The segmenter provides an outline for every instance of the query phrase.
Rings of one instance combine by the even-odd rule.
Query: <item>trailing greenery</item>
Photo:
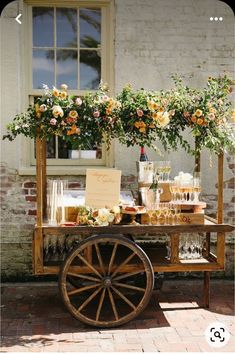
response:
[[[25,113],[18,114],[7,127],[7,134],[2,138],[12,140],[19,134],[32,138],[39,137],[48,139],[56,135],[60,136],[74,148],[81,149],[92,149],[104,143],[109,147],[112,139],[116,138],[123,144],[130,146],[138,145],[151,147],[157,150],[155,143],[161,142],[165,150],[176,150],[180,145],[189,153],[199,153],[203,147],[215,153],[226,152],[235,152],[235,145],[234,132],[231,127],[231,118],[234,123],[235,114],[229,96],[232,90],[233,81],[226,75],[215,78],[209,78],[205,88],[201,89],[191,88],[185,85],[180,77],[173,75],[174,87],[166,91],[148,91],[144,89],[136,90],[127,84],[115,98],[109,97],[106,85],[101,84],[97,92],[87,94],[82,97],[68,96],[67,85],[62,85],[60,90],[54,87],[51,91],[45,85],[43,96],[36,99],[35,105],[29,107]],[[197,141],[196,149],[181,134],[187,129]]]

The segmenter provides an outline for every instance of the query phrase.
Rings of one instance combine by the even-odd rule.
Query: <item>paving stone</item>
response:
[[[220,280],[220,285],[223,289],[223,294],[226,294],[226,302],[223,301],[224,296],[218,297],[218,281],[211,280],[211,305],[210,309],[199,308],[197,300],[188,302],[188,298],[197,299],[197,288],[201,286],[201,280],[189,281],[179,281],[173,280],[164,282],[164,295],[160,292],[154,294],[154,299],[150,303],[144,316],[138,318],[118,328],[103,329],[89,327],[72,318],[62,305],[58,295],[57,284],[51,283],[24,285],[9,284],[3,285],[2,304],[2,352],[107,352],[155,352],[159,351],[164,352],[192,352],[201,351],[208,352],[217,351],[206,343],[204,332],[207,326],[212,322],[219,321],[226,324],[231,334],[235,333],[235,329],[233,297],[233,282]],[[234,337],[232,335],[229,343],[218,351],[225,352],[232,352],[235,345]],[[23,296],[16,300],[16,294]],[[184,296],[187,301],[183,301]]]

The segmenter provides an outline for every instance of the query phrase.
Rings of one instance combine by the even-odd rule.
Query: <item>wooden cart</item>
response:
[[[65,305],[72,315],[86,324],[102,327],[113,327],[121,325],[135,318],[145,308],[149,301],[154,287],[154,272],[178,272],[197,271],[204,272],[204,305],[209,308],[210,280],[210,272],[223,270],[225,261],[225,233],[234,230],[231,225],[223,224],[223,155],[218,156],[218,207],[217,220],[207,217],[204,225],[158,225],[154,226],[144,225],[116,225],[104,227],[94,226],[61,227],[50,226],[45,223],[46,217],[46,142],[37,138],[36,145],[37,175],[37,218],[33,242],[33,267],[35,275],[59,274],[59,287]],[[43,250],[43,240],[49,235],[56,237],[75,235],[80,235],[82,239],[68,254],[63,262],[51,264],[45,261]],[[179,260],[179,239],[181,233],[194,233],[196,232],[206,236],[206,245],[203,251],[203,257],[195,260]],[[131,238],[134,236],[150,234],[157,240],[160,234],[168,234],[170,238],[171,250],[170,260],[166,259],[166,247],[141,247]],[[211,252],[210,247],[211,233],[216,233],[217,237],[216,255]]]

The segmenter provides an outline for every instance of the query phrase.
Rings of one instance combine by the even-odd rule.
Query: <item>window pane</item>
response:
[[[55,158],[56,156],[56,145],[55,141],[56,137],[55,136],[50,138],[49,137],[49,141],[48,139],[46,146],[47,146],[47,158]]]
[[[101,77],[101,59],[97,51],[85,50],[81,50],[80,53],[80,89],[98,89]]]
[[[91,48],[97,48],[101,41],[101,9],[91,9],[81,8],[80,11],[80,47]]]
[[[33,87],[34,89],[38,89],[43,88],[43,84],[47,84],[50,88],[54,83],[54,51],[52,50],[35,50],[34,48],[33,53]]]
[[[53,47],[54,45],[54,12],[53,8],[41,7],[33,7],[33,46],[36,47]]]
[[[58,158],[68,158],[68,143],[64,141],[62,137],[58,137]]]
[[[77,64],[77,51],[73,50],[57,50],[57,87],[64,83],[67,84],[69,89],[77,89],[78,85],[77,80],[78,65]]]
[[[77,9],[60,8],[56,10],[56,14],[57,22],[56,24],[57,28],[57,47],[77,47]]]

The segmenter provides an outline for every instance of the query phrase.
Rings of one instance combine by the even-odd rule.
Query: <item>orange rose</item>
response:
[[[134,124],[134,125],[138,130],[140,126],[140,122],[138,121],[137,120]]]
[[[142,127],[138,130],[142,133],[144,133],[146,130],[146,128],[144,127]]]
[[[191,121],[194,123],[196,123],[197,119],[194,115],[191,117]]]
[[[202,125],[204,121],[202,118],[198,118],[197,120],[197,124],[200,125]]]

